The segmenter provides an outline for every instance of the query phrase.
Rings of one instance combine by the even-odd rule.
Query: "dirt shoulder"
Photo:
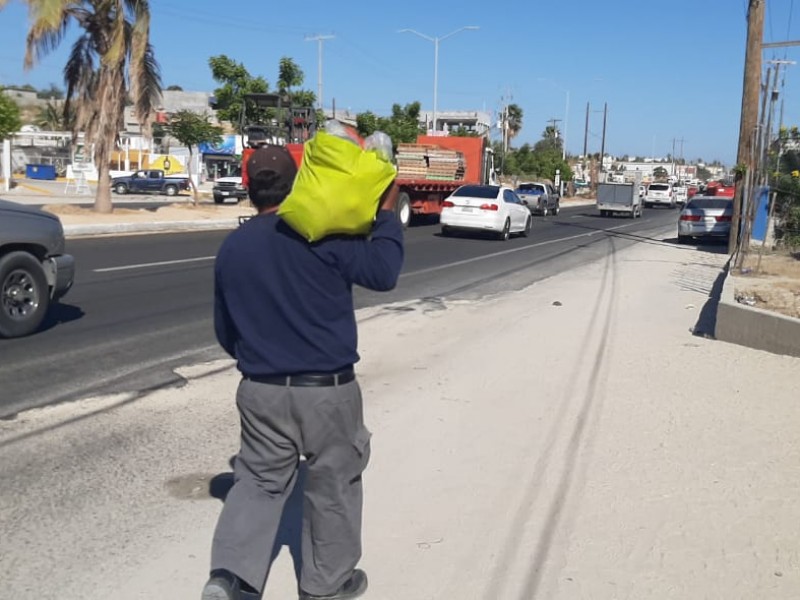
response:
[[[778,253],[763,254],[759,265],[759,256],[755,251],[745,259],[741,273],[735,273],[735,296],[740,302],[763,309],[776,312],[795,318],[800,318],[800,254]]]

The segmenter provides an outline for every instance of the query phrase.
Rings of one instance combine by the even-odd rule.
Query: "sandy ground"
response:
[[[507,296],[474,302],[412,305],[360,312],[362,361],[358,369],[365,395],[366,420],[373,433],[373,459],[366,474],[365,555],[362,564],[372,579],[367,598],[379,600],[516,599],[576,600],[797,599],[800,588],[800,508],[798,376],[800,361],[693,336],[690,332],[725,257],[674,244],[645,243]],[[181,389],[89,401],[31,412],[0,426],[0,565],[8,598],[76,598],[90,595],[125,600],[159,598],[196,599],[205,580],[211,537],[221,502],[208,496],[225,479],[238,444],[233,396],[237,378],[228,361],[184,369],[191,381]],[[290,552],[283,547],[263,597],[274,600],[297,597]]]
[[[781,313],[791,317],[800,318],[800,254],[776,253],[766,253],[761,257],[760,268],[758,252],[753,250],[743,264],[743,273],[736,275],[735,294],[753,303],[756,307]]]

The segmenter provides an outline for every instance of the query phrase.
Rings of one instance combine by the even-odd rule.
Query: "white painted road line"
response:
[[[216,258],[213,256],[208,256],[206,257],[200,257],[184,259],[146,263],[113,267],[94,269],[94,272],[100,273],[131,270],[147,268],[191,263],[207,261],[212,261]]]
[[[433,267],[401,274],[399,278],[425,274],[476,262],[487,259],[514,253],[552,244],[584,237],[589,237],[636,224],[638,223],[628,223],[606,229],[594,231],[537,243],[507,250],[479,256]]]
[[[595,235],[633,225],[639,223],[627,223],[622,225],[547,241],[524,246],[484,255],[416,271],[401,274],[400,278],[434,272],[445,269],[517,252],[583,237],[590,237]],[[121,266],[93,269],[97,273],[102,273],[142,269],[146,268],[184,264],[214,260],[215,256],[200,257]]]

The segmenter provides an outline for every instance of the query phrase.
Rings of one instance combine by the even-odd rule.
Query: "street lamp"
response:
[[[567,131],[570,99],[570,92],[552,80],[542,78],[538,78],[539,81],[547,81],[562,91],[566,93],[566,101],[564,121],[564,126],[562,150],[562,160],[566,160]]]
[[[479,26],[464,26],[444,36],[438,37],[432,37],[421,33],[412,29],[403,29],[398,31],[398,33],[411,33],[434,43],[435,48],[434,59],[434,78],[433,101],[433,114],[432,118],[433,124],[433,133],[435,136],[437,129],[438,77],[438,67],[439,45],[440,42],[464,30],[478,30]]]

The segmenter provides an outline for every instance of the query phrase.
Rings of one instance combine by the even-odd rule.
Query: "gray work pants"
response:
[[[227,497],[214,534],[211,561],[211,569],[227,569],[261,592],[264,586],[284,504],[296,481],[300,457],[305,455],[307,466],[303,508],[301,590],[316,595],[332,594],[345,582],[361,557],[362,487],[361,475],[369,460],[370,434],[364,425],[361,393],[357,381],[330,387],[293,387],[263,384],[242,379],[237,392],[237,404],[241,419],[241,447],[234,466],[235,482]]]

